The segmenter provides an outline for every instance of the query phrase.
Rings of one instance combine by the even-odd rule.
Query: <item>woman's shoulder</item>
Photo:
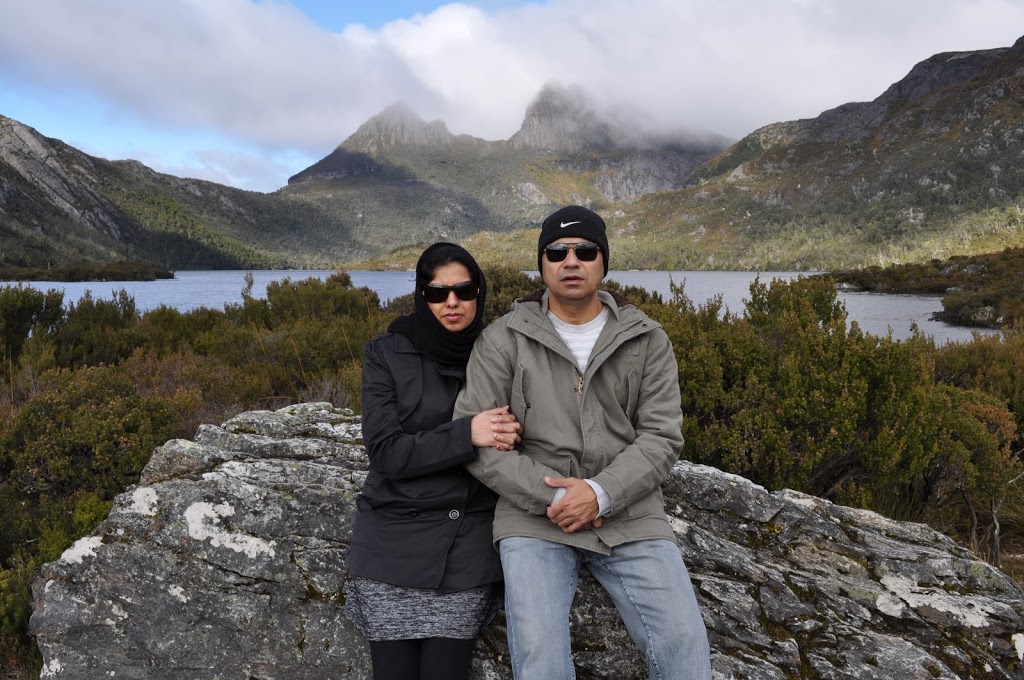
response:
[[[398,353],[403,354],[411,353],[416,354],[420,354],[409,337],[403,334],[391,331],[388,331],[384,333],[376,336],[367,343],[365,350],[367,353],[374,352],[392,354]]]
[[[415,347],[409,338],[399,333],[388,332],[372,338],[365,346],[363,356],[363,382],[384,379],[384,375],[390,375],[390,381],[403,383],[422,375],[423,356]]]

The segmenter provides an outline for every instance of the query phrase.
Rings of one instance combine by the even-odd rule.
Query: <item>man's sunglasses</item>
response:
[[[555,263],[565,260],[570,249],[573,250],[577,259],[582,262],[590,262],[596,260],[598,254],[600,250],[597,244],[586,242],[581,243],[556,243],[546,246],[544,250],[549,261]]]
[[[422,293],[427,303],[444,303],[448,298],[450,292],[454,291],[459,300],[468,301],[476,299],[479,294],[479,287],[472,281],[465,281],[451,286],[435,284],[429,284],[424,287]]]

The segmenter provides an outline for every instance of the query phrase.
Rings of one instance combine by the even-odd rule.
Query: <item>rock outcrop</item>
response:
[[[35,611],[30,625],[44,656],[43,678],[289,679],[369,678],[367,650],[359,635],[342,617],[345,555],[350,540],[353,502],[364,476],[366,460],[357,416],[322,403],[293,406],[276,412],[245,412],[219,427],[202,426],[193,441],[173,440],[156,450],[138,485],[120,496],[104,523],[43,569],[34,586]],[[665,485],[668,508],[709,629],[716,679],[847,678],[1024,678],[1024,589],[944,536],[922,525],[902,523],[790,491],[771,493],[749,481],[706,467],[680,462]],[[571,620],[579,678],[646,678],[646,671],[608,599],[592,579],[584,577]],[[501,615],[478,642],[473,677],[499,680],[511,677]]]
[[[399,146],[424,146],[442,148],[450,146],[455,138],[448,130],[446,124],[440,120],[425,122],[404,102],[398,102],[389,106],[365,122],[344,142],[344,147],[350,151],[374,155],[386,149]]]
[[[521,127],[508,141],[515,148],[528,148],[574,152],[618,147],[623,133],[596,112],[585,94],[577,87],[566,88],[554,83],[548,83],[528,107]]]
[[[1011,47],[973,51],[940,53],[918,63],[905,77],[893,84],[873,101],[849,103],[822,113],[803,132],[807,139],[834,142],[858,141],[868,139],[886,125],[901,127],[909,125],[926,127],[934,134],[940,134],[964,120],[977,121],[982,115],[964,116],[962,109],[977,104],[972,100],[992,97],[1004,99],[1006,83],[1020,83],[1024,63],[1024,36]],[[945,117],[941,100],[955,98],[961,102],[959,111],[952,111]],[[923,115],[907,116],[907,110],[920,102],[926,102],[933,99]],[[938,109],[933,118],[926,115],[934,109]]]
[[[12,119],[0,115],[0,168],[7,167],[23,179],[24,191],[31,193],[20,197],[13,183],[5,182],[0,200],[0,217],[6,203],[14,203],[16,198],[26,202],[37,202],[50,205],[62,216],[76,226],[99,233],[119,241],[124,239],[121,224],[126,219],[118,208],[97,190],[90,157],[59,142],[42,136],[35,130]],[[17,208],[13,213],[20,214],[20,203]],[[67,155],[74,165],[69,167]]]

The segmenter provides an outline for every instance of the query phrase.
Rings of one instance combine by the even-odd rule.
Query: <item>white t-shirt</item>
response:
[[[606,306],[602,306],[602,310],[593,320],[581,325],[570,324],[560,319],[549,311],[548,316],[559,335],[573,354],[581,374],[585,372],[593,349],[610,313]]]
[[[562,340],[573,354],[581,375],[586,372],[590,356],[610,313],[607,307],[603,306],[601,311],[596,318],[582,325],[570,324],[560,319],[549,311],[548,316]],[[590,479],[583,480],[596,492],[599,504],[599,510],[598,517],[604,516],[610,508],[611,502],[610,496],[599,484]],[[555,505],[566,493],[565,488],[558,488],[550,504]]]

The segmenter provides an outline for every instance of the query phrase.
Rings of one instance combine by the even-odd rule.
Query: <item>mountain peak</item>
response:
[[[615,134],[612,125],[598,115],[583,90],[577,87],[565,87],[556,83],[547,83],[528,107],[522,127],[508,140],[515,148],[553,149],[575,152],[590,149],[616,147]]]
[[[990,84],[1003,79],[1016,80],[1024,67],[1024,38],[1020,38],[1012,47],[936,54],[916,64],[905,77],[894,83],[873,101],[848,103],[824,112],[803,126],[804,132],[827,141],[866,139],[876,134],[881,126],[900,120],[899,113],[913,107],[931,108],[926,103],[937,97],[946,97],[955,91],[960,94],[951,100],[969,105],[979,97],[976,88],[987,88]],[[935,118],[938,112],[930,112],[929,117]]]
[[[433,146],[450,144],[453,137],[442,120],[435,120],[428,123],[418,116],[406,102],[400,101],[390,105],[361,125],[342,145],[346,150],[375,155],[386,149],[398,146]]]

